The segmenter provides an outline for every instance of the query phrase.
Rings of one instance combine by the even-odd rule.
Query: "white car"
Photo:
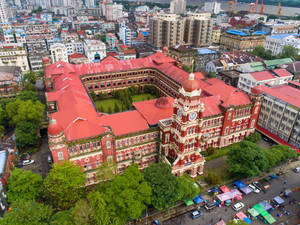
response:
[[[251,190],[252,188],[252,191],[258,194],[259,192],[260,194],[260,190],[253,185],[251,184],[248,185],[248,186]]]
[[[30,159],[28,160],[24,160],[23,162],[23,166],[29,165],[35,163],[35,161]]]
[[[242,209],[242,207],[243,209],[245,205],[243,204],[245,203],[239,202],[235,204],[231,207],[236,211],[238,211]]]

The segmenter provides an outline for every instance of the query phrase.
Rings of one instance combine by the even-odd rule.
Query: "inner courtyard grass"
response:
[[[115,111],[115,105],[119,105],[118,106],[121,112],[122,110],[122,104],[120,100],[113,98],[110,98],[102,100],[97,100],[94,102],[98,111],[101,112],[110,113],[114,113]],[[143,101],[156,98],[154,95],[148,94],[136,94],[138,95],[133,95],[132,98],[133,102]],[[124,109],[123,111],[125,111]]]

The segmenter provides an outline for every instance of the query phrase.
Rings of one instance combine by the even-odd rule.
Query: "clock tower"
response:
[[[203,174],[204,159],[201,154],[200,141],[200,135],[204,106],[200,100],[201,90],[199,81],[194,79],[194,74],[191,73],[188,80],[184,81],[179,91],[179,97],[174,102],[174,107],[173,116],[169,122],[170,126],[168,130],[163,125],[163,120],[160,125],[162,138],[160,150],[161,158],[166,160],[172,167],[172,172],[177,175],[180,175],[186,172],[192,177],[196,177],[198,174]]]

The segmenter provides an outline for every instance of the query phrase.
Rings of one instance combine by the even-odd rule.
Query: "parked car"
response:
[[[251,184],[248,185],[248,186],[251,190],[252,188],[252,191],[258,194],[259,192],[260,194],[260,190],[253,185]]]
[[[296,167],[294,170],[295,173],[299,173],[300,171],[300,167]]]
[[[53,161],[52,162],[52,158],[51,154],[49,154],[47,160],[48,158],[48,162],[50,165]]]
[[[238,211],[242,209],[242,207],[243,209],[245,205],[243,204],[245,203],[239,202],[235,204],[231,207],[236,211]]]
[[[253,185],[254,186],[259,190],[261,191],[262,189],[262,185],[257,181],[255,181],[252,183]]]
[[[212,201],[207,201],[204,207],[205,207],[206,210],[210,210],[215,208],[216,206],[216,201],[214,200]]]
[[[203,215],[203,212],[200,210],[195,210],[191,212],[191,216],[193,220],[194,219],[198,218]]]
[[[29,165],[35,163],[35,161],[33,160],[28,159],[30,160],[24,160],[23,162],[23,166]]]
[[[153,225],[160,225],[159,219],[158,221],[157,219],[153,221],[152,224]]]

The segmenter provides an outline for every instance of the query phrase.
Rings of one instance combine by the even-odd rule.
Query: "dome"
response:
[[[163,53],[164,52],[168,52],[168,46],[167,48],[166,46],[162,48]]]
[[[191,92],[195,90],[199,90],[201,89],[199,81],[194,79],[194,75],[192,72],[189,76],[189,79],[185,80],[182,84],[183,89],[187,92]]]
[[[63,128],[58,124],[57,124],[55,119],[52,119],[51,118],[50,123],[48,127],[48,134],[54,136],[52,135],[57,135],[63,131]]]
[[[157,99],[155,103],[155,105],[157,108],[166,109],[171,107],[171,105],[167,97],[161,97]]]
[[[263,92],[260,88],[259,86],[254,86],[256,87],[253,87],[251,91],[253,93],[251,94],[261,95]]]

